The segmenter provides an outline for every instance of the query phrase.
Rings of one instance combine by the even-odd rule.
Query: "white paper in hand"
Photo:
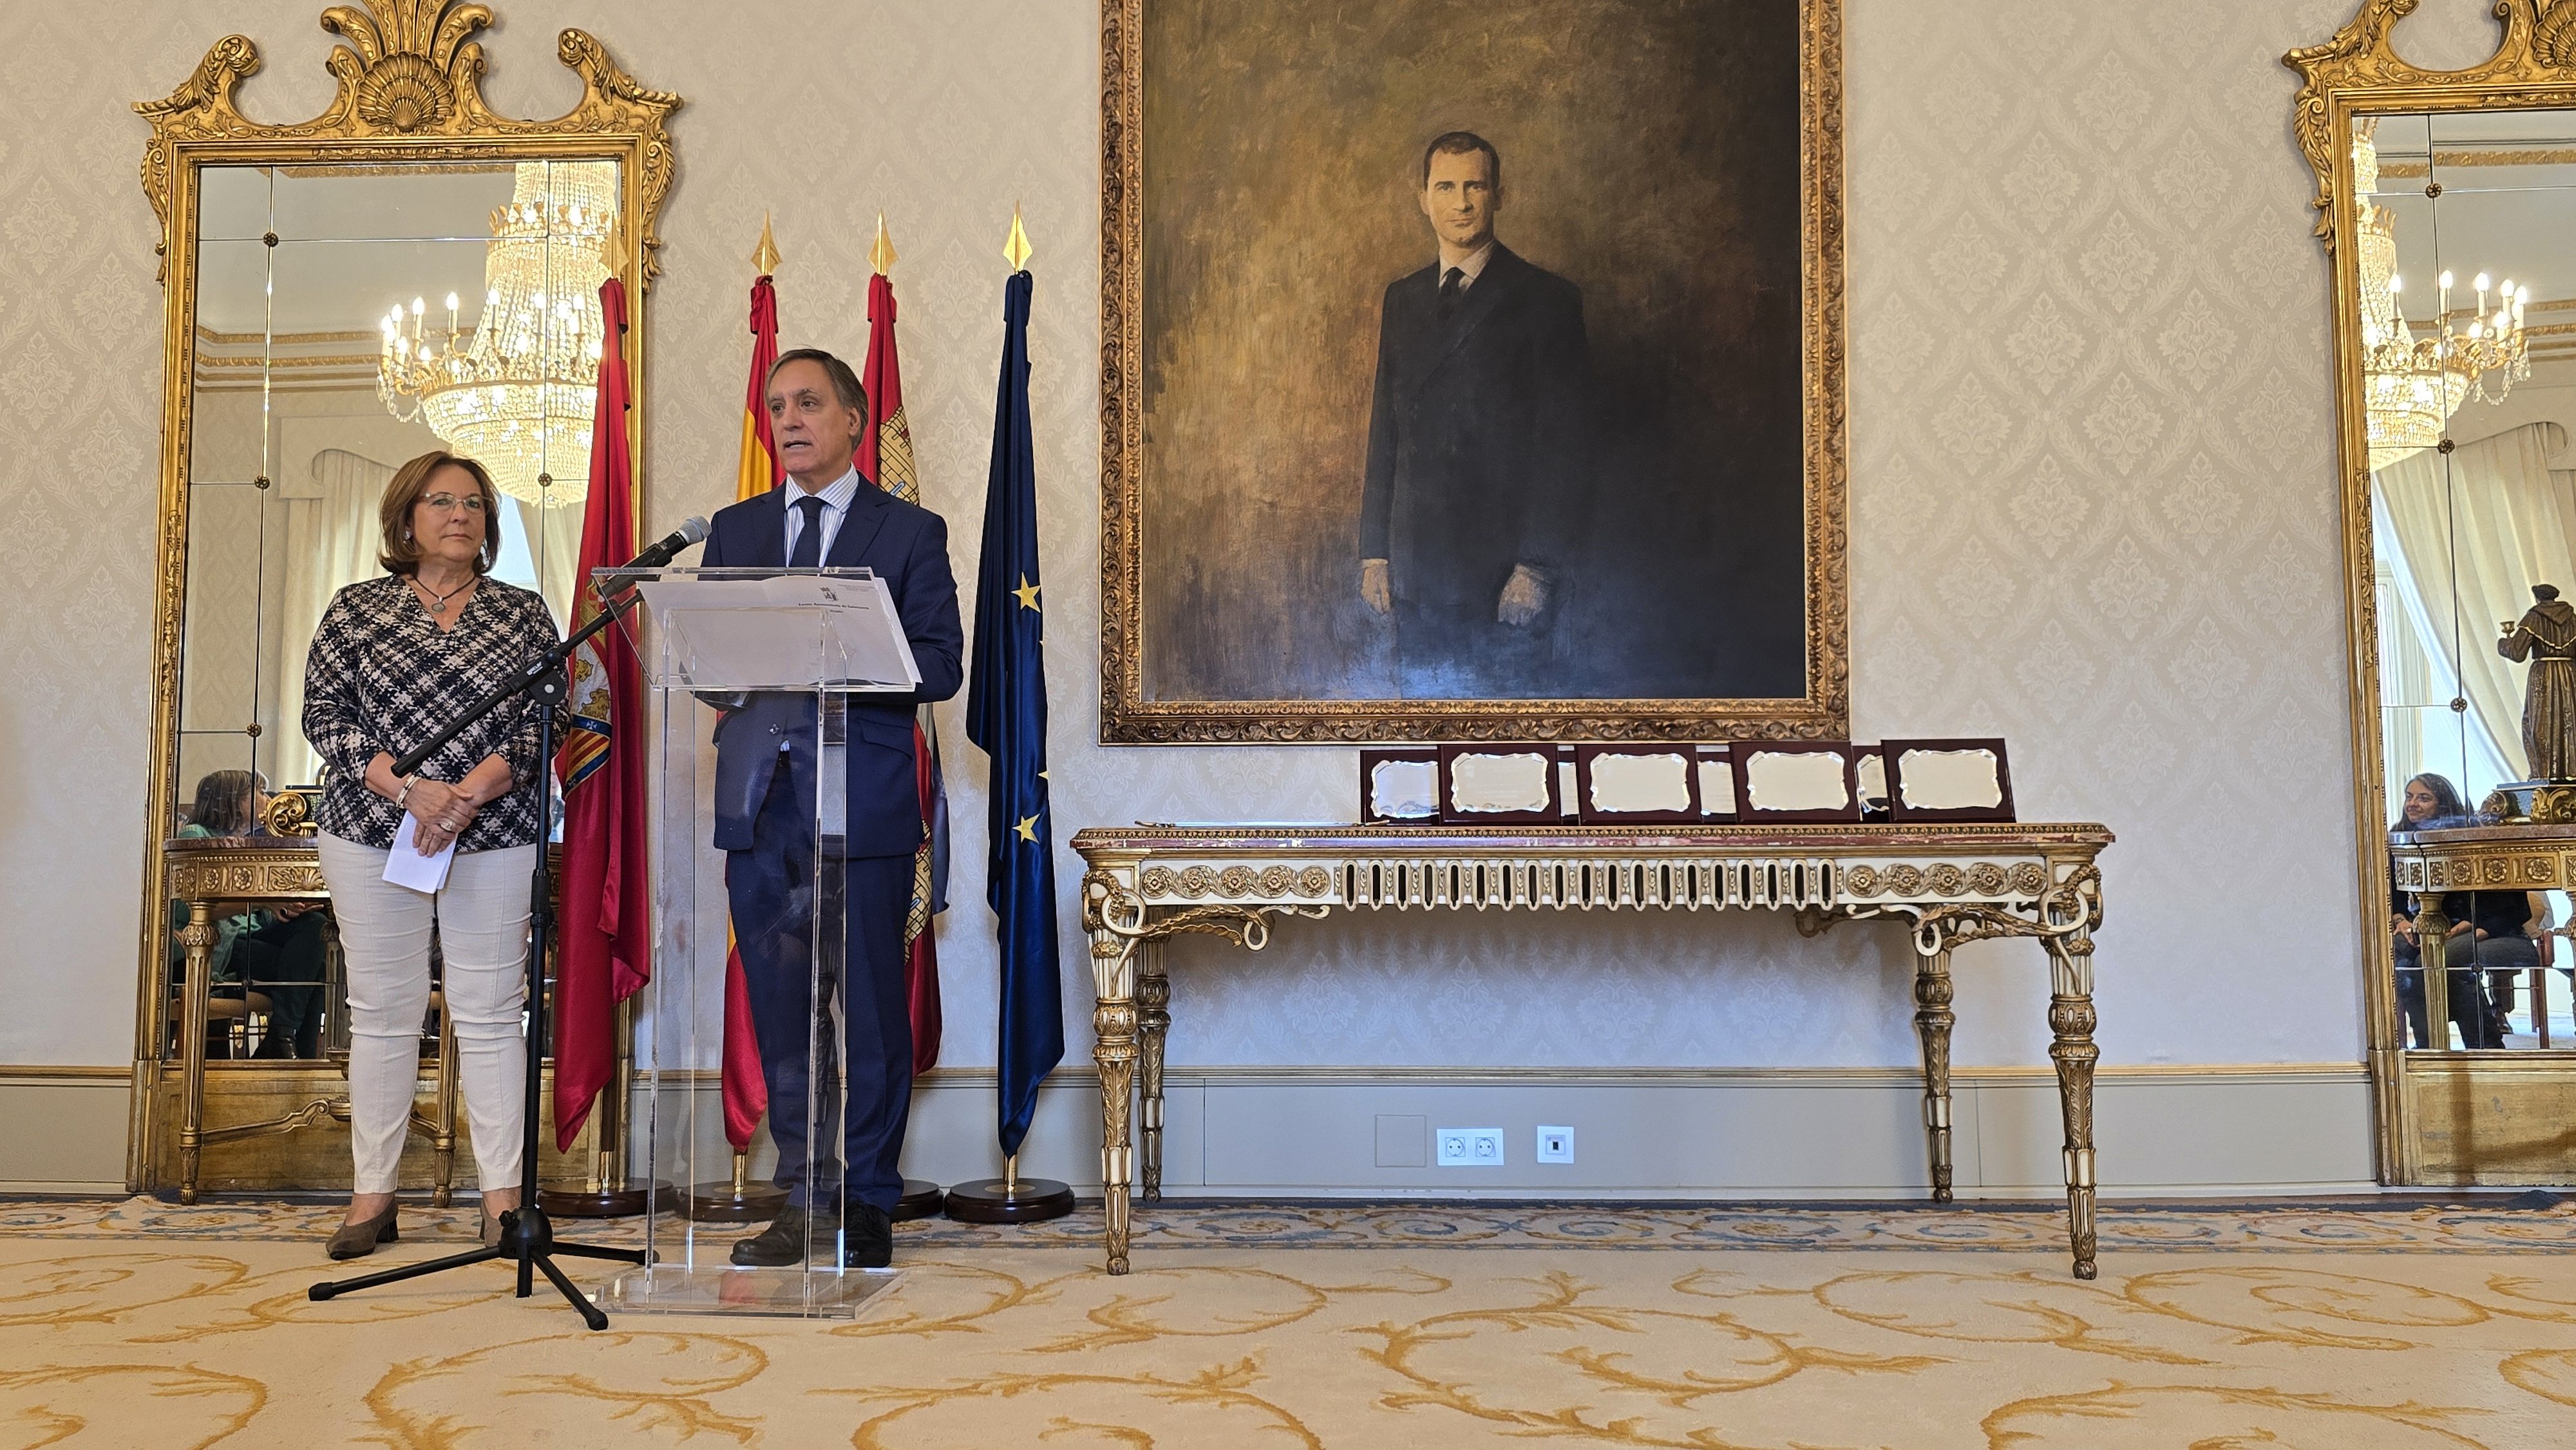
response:
[[[443,887],[456,850],[456,842],[452,839],[446,848],[432,855],[422,856],[415,845],[416,818],[406,812],[401,817],[383,876],[387,882],[425,893],[435,893]]]

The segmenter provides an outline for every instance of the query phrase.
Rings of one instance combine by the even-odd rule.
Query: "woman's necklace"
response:
[[[451,599],[471,588],[476,581],[472,576],[456,588],[443,594],[438,593],[421,581],[417,575],[412,575],[411,582],[426,598],[425,607],[434,617],[443,616]]]

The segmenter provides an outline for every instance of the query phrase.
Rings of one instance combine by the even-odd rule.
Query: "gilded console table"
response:
[[[206,1039],[211,999],[211,953],[219,934],[214,923],[217,906],[251,908],[298,903],[326,904],[329,899],[310,838],[275,837],[177,838],[164,842],[169,896],[184,904],[188,919],[178,934],[186,956],[180,1040],[182,1083],[178,1137],[180,1156],[179,1200],[185,1205],[197,1202],[200,1157],[205,1145],[293,1131],[330,1119],[345,1122],[350,1114],[346,1094],[315,1100],[282,1115],[262,1121],[209,1127],[205,1124]],[[442,1207],[451,1202],[457,1119],[457,1068],[453,1030],[442,1015],[432,1112],[412,1114],[412,1128],[429,1136],[435,1155],[434,1202]],[[151,1053],[140,1066],[156,1072],[166,1053],[169,991],[157,989],[150,1012],[154,1023]],[[137,1093],[156,1091],[157,1084],[138,1080]]]
[[[2576,891],[2576,826],[2518,824],[2392,833],[2391,842],[2392,881],[2399,889],[2417,894],[2419,909],[2416,924],[2422,962],[2427,1021],[2436,1040],[2447,1044],[2449,975],[2446,946],[2453,921],[2447,914],[2445,895],[2492,891]],[[2544,1047],[2548,1046],[2546,1005],[2535,1005],[2534,1017]],[[2539,990],[2545,991],[2545,973],[2533,973]]]
[[[1179,933],[1213,933],[1254,951],[1265,946],[1275,917],[1323,918],[1337,910],[1791,910],[1810,937],[1840,919],[1892,919],[1907,926],[1919,964],[1913,992],[1925,1072],[1924,1108],[1935,1202],[1952,1199],[1949,953],[1962,941],[2027,936],[2044,946],[2052,973],[2048,1015],[2064,1125],[2063,1161],[2075,1277],[2096,1277],[2092,944],[2103,910],[2097,855],[2114,837],[2092,824],[1889,825],[1524,828],[1372,827],[1083,829],[1071,842],[1086,864],[1081,903],[1095,985],[1095,1052],[1102,1088],[1106,1269],[1129,1271],[1132,1178],[1130,1112],[1140,1127],[1144,1198],[1160,1200],[1163,1063],[1171,997],[1159,945]]]

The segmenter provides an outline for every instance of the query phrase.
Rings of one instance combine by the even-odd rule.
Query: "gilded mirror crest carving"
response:
[[[2382,1178],[2397,1183],[2560,1183],[2576,1172],[2551,1080],[2576,1054],[2568,884],[2552,869],[2558,846],[2576,838],[2563,803],[2576,795],[2565,761],[2573,665],[2555,663],[2563,588],[2576,588],[2576,58],[2576,0],[2496,0],[2496,47],[2483,61],[2435,70],[2406,59],[2403,26],[2419,0],[2366,0],[2331,40],[2284,56],[2301,78],[2292,128],[2316,179],[2311,201],[2331,272],[2366,1007]]]
[[[319,17],[323,29],[344,38],[325,63],[340,87],[323,114],[300,124],[269,124],[246,119],[235,104],[235,88],[264,64],[256,43],[236,33],[216,42],[188,79],[163,100],[134,104],[155,130],[141,167],[142,185],[164,224],[163,256],[168,256],[172,175],[181,146],[189,142],[329,142],[338,159],[434,160],[452,154],[488,154],[488,145],[451,154],[422,142],[446,139],[480,142],[514,138],[552,142],[587,136],[626,138],[634,151],[639,183],[630,220],[641,245],[643,288],[658,274],[658,218],[675,170],[666,124],[682,98],[643,86],[616,65],[600,42],[582,30],[567,27],[557,39],[556,58],[584,81],[584,97],[565,115],[550,121],[517,120],[493,113],[480,93],[486,55],[475,36],[496,23],[490,6],[458,0],[365,0],[365,7],[334,5]],[[375,148],[349,144],[379,137],[399,139],[404,145]]]
[[[332,592],[378,573],[377,500],[396,467],[434,448],[481,458],[504,489],[495,577],[540,592],[560,618],[569,606],[590,447],[591,395],[604,339],[597,291],[613,275],[639,300],[658,273],[659,219],[676,173],[669,123],[682,98],[638,83],[590,33],[563,29],[553,56],[583,84],[577,103],[551,120],[499,115],[482,93],[500,23],[493,6],[461,0],[367,0],[321,11],[333,97],[312,119],[274,123],[243,114],[237,90],[268,61],[251,37],[224,35],[168,94],[133,106],[149,129],[139,179],[158,217],[165,320],[153,728],[128,1180],[139,1189],[173,1182],[186,1028],[177,1023],[177,896],[212,902],[228,936],[249,906],[220,899],[239,875],[213,858],[281,859],[310,874],[309,798],[322,769],[299,728],[304,651]],[[216,1063],[221,1086],[195,1095],[267,1126],[242,1130],[205,1164],[208,1186],[315,1187],[346,1175],[346,1145],[274,1125],[319,1122],[308,1105],[337,1089],[327,1045],[346,1033],[324,1008],[319,1036],[292,1039],[280,1024],[331,986],[261,983],[241,974],[241,1010],[221,1014],[239,1050],[285,1061]],[[622,343],[635,393],[625,424],[639,450],[647,400],[647,309],[635,302]],[[286,889],[252,872],[242,890],[273,898]],[[168,842],[179,835],[254,836],[250,841]],[[429,1168],[407,1156],[406,1182],[425,1182]]]

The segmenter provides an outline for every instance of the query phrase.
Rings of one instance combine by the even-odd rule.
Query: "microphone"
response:
[[[704,540],[709,532],[708,520],[702,516],[694,516],[685,520],[679,528],[665,538],[646,548],[625,567],[629,569],[645,569],[665,567],[683,550]]]

